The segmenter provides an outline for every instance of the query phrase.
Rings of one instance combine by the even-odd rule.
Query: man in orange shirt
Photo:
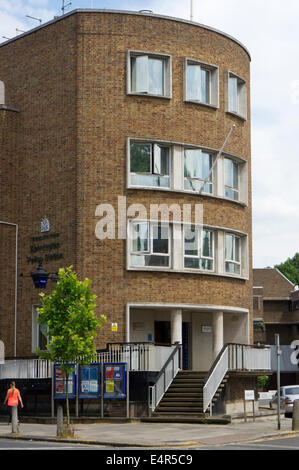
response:
[[[8,389],[4,402],[4,406],[7,403],[9,407],[10,411],[9,422],[11,421],[12,413],[12,407],[14,406],[18,406],[19,401],[23,409],[23,404],[21,396],[19,391],[15,386],[15,382],[11,381],[13,382],[10,382],[10,386],[9,391]]]

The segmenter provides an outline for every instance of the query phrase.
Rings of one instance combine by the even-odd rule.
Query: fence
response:
[[[94,357],[94,362],[105,363],[120,363],[118,362],[127,363],[128,371],[160,371],[174,348],[174,346],[168,346],[156,345],[152,343],[109,343],[106,350],[98,351]],[[22,378],[31,379],[51,378],[52,374],[52,363],[46,360],[30,358],[15,358],[13,359],[6,359],[4,364],[0,364],[0,379],[18,379]]]

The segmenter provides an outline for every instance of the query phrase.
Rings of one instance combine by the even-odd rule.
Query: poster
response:
[[[75,372],[71,372],[68,377],[68,380],[66,380],[66,377],[63,372],[61,368],[60,364],[55,364],[54,367],[54,399],[62,398],[60,399],[66,398],[67,395],[68,394],[69,398],[73,398],[75,395]],[[68,384],[68,388],[67,390],[66,388],[66,384]],[[69,392],[67,394],[66,390]]]
[[[126,398],[126,363],[106,363],[103,365],[104,381],[104,398]]]
[[[79,398],[98,398],[100,395],[100,363],[91,363],[93,364],[83,365],[79,367]]]

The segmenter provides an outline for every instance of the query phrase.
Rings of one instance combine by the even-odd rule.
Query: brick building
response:
[[[100,10],[75,10],[0,45],[0,117],[1,121],[0,134],[0,223],[0,338],[4,343],[7,356],[34,356],[35,349],[45,341],[37,323],[38,290],[34,288],[29,274],[41,263],[48,272],[56,273],[59,267],[73,266],[80,278],[89,277],[98,299],[97,314],[106,314],[107,322],[99,332],[96,347],[103,348],[108,343],[134,342],[168,344],[178,342],[183,344],[183,368],[207,371],[225,343],[253,344],[251,216],[250,56],[246,48],[234,38],[209,27],[183,20],[146,13]],[[163,203],[170,214],[170,224],[165,213],[155,212]],[[46,292],[55,287],[49,280]],[[235,378],[235,388],[241,379]]]
[[[281,345],[289,345],[295,340],[299,339],[299,312],[298,297],[299,291],[295,289],[295,285],[281,273],[278,269],[272,268],[266,268],[264,269],[253,269],[253,278],[254,284],[253,291],[254,313],[254,341],[272,345],[275,345],[275,334],[279,334],[280,338]]]

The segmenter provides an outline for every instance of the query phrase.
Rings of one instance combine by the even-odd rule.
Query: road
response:
[[[273,450],[277,451],[294,450],[299,450],[299,435],[293,437],[289,437],[291,436],[281,438],[261,439],[257,441],[240,443],[220,445],[215,446],[203,446],[197,449],[202,450],[243,450],[247,451],[251,450],[255,451],[262,450]]]
[[[235,443],[218,445],[200,446],[192,446],[191,448],[187,446],[183,446],[179,448],[159,448],[159,449],[118,447],[94,445],[88,445],[73,443],[62,443],[39,441],[18,440],[6,439],[0,439],[0,452],[3,450],[75,450],[98,450],[107,451],[115,453],[126,453],[131,452],[132,454],[146,451],[150,453],[158,454],[159,452],[164,453],[167,451],[171,454],[179,454],[188,452],[212,450],[214,451],[221,450],[243,450],[247,451],[252,450],[256,451],[261,450],[299,450],[299,435],[293,435],[277,438],[267,438],[249,442]]]

